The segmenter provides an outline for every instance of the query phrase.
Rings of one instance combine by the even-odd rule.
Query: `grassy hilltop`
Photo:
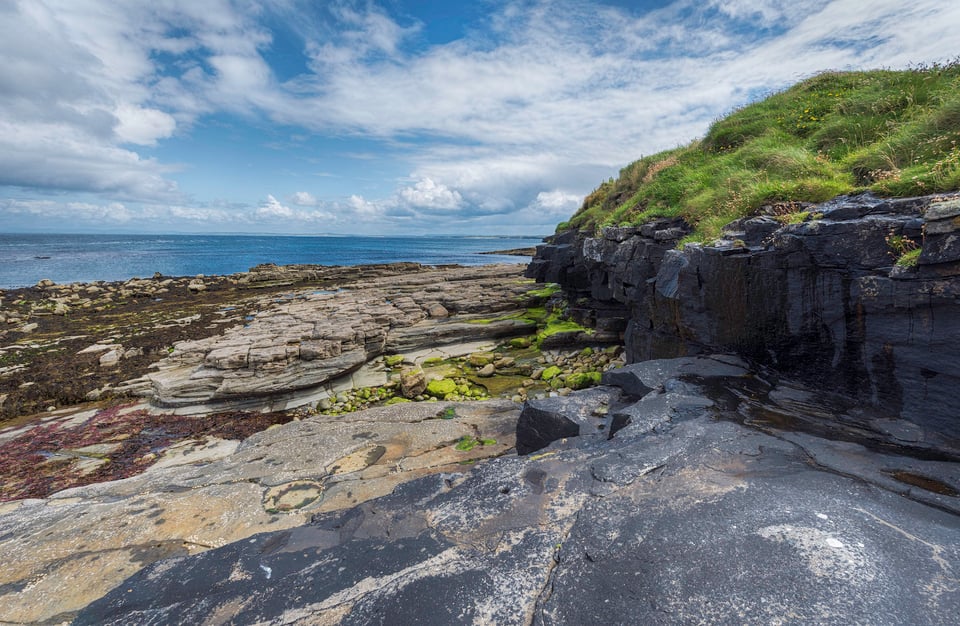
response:
[[[640,224],[657,217],[683,217],[696,231],[686,241],[709,241],[716,237],[723,225],[770,205],[784,217],[796,212],[795,201],[820,202],[844,193],[869,190],[884,196],[913,196],[960,189],[960,62],[904,71],[826,72],[736,111],[714,123],[705,137],[688,145],[643,158],[621,169],[619,178],[606,181],[585,198],[584,203],[570,221],[559,224],[557,231]]]

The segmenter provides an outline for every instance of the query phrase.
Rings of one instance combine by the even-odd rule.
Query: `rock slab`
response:
[[[654,408],[657,429],[632,421],[608,437],[566,437],[526,456],[504,456],[466,470],[406,482],[389,495],[346,510],[316,514],[308,525],[260,534],[199,555],[169,559],[152,564],[79,613],[75,624],[175,623],[374,624],[771,623],[848,624],[852,623],[951,624],[960,609],[960,507],[955,496],[897,490],[885,482],[899,468],[960,484],[957,464],[871,450],[802,432],[753,427],[743,423],[762,402],[779,411],[777,386],[728,357],[692,357],[661,362],[638,374],[652,390],[639,401],[609,386],[594,408],[623,402],[614,412],[641,415],[640,401]],[[554,406],[557,413],[579,414],[589,402],[572,394],[569,406]]]

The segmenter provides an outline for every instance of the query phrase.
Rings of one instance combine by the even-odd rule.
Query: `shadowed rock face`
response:
[[[578,437],[562,436],[528,456],[502,456],[469,469],[417,479],[399,486],[391,494],[348,509],[316,514],[309,524],[257,535],[202,554],[155,562],[79,613],[75,624],[179,623],[394,624],[772,623],[786,618],[799,623],[950,623],[960,609],[956,567],[960,559],[960,507],[955,496],[910,485],[894,477],[906,472],[960,486],[957,463],[921,459],[922,452],[880,429],[870,447],[839,441],[849,413],[817,418],[840,409],[808,399],[806,412],[790,418],[805,389],[773,382],[734,356],[663,359],[625,368],[607,382],[620,383],[539,404],[526,418],[533,433],[547,433],[544,423],[562,418],[588,428]],[[817,428],[833,429],[831,440],[813,434]],[[606,432],[617,421],[620,427],[611,438]]]
[[[960,440],[960,395],[960,305],[960,197],[938,197],[886,200],[863,194],[809,207],[813,220],[785,225],[768,216],[731,223],[723,240],[704,246],[675,247],[684,231],[672,222],[654,222],[639,228],[609,228],[597,239],[566,232],[540,248],[527,273],[540,280],[561,282],[573,302],[585,296],[593,301],[578,312],[583,321],[600,323],[618,315],[626,327],[625,340],[629,362],[717,351],[732,351],[823,389],[842,392],[880,409],[889,417],[906,419],[932,435]],[[914,268],[895,267],[898,252],[888,242],[901,236],[924,247]]]

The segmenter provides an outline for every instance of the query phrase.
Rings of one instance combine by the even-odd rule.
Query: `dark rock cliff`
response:
[[[953,195],[890,200],[862,193],[807,207],[807,221],[785,225],[770,215],[751,218],[729,224],[723,238],[709,245],[687,245],[678,250],[678,242],[689,230],[682,222],[661,220],[636,228],[606,228],[599,237],[575,232],[560,233],[541,246],[526,273],[532,278],[562,284],[577,319],[606,330],[622,328],[629,362],[719,351],[733,352],[820,388],[841,393],[861,402],[864,423],[883,418],[902,418],[921,427],[920,437],[937,437],[955,445],[960,438],[960,279],[960,197]],[[898,254],[913,242],[923,247],[915,267],[896,266]]]

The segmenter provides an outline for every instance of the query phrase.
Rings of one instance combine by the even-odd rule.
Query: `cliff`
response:
[[[960,439],[956,390],[960,381],[960,281],[960,197],[943,195],[887,200],[863,193],[809,206],[806,221],[784,224],[767,214],[728,224],[720,239],[710,244],[676,245],[690,229],[678,220],[657,220],[639,227],[603,229],[599,237],[573,231],[560,234],[541,246],[527,273],[531,278],[562,284],[572,305],[572,314],[586,323],[623,329],[628,362],[709,352],[733,352],[825,390],[838,392],[862,404],[862,424],[866,429],[891,418],[905,420],[918,429],[917,436],[955,446]],[[890,243],[900,241],[922,246],[915,266],[897,264],[898,250]]]

